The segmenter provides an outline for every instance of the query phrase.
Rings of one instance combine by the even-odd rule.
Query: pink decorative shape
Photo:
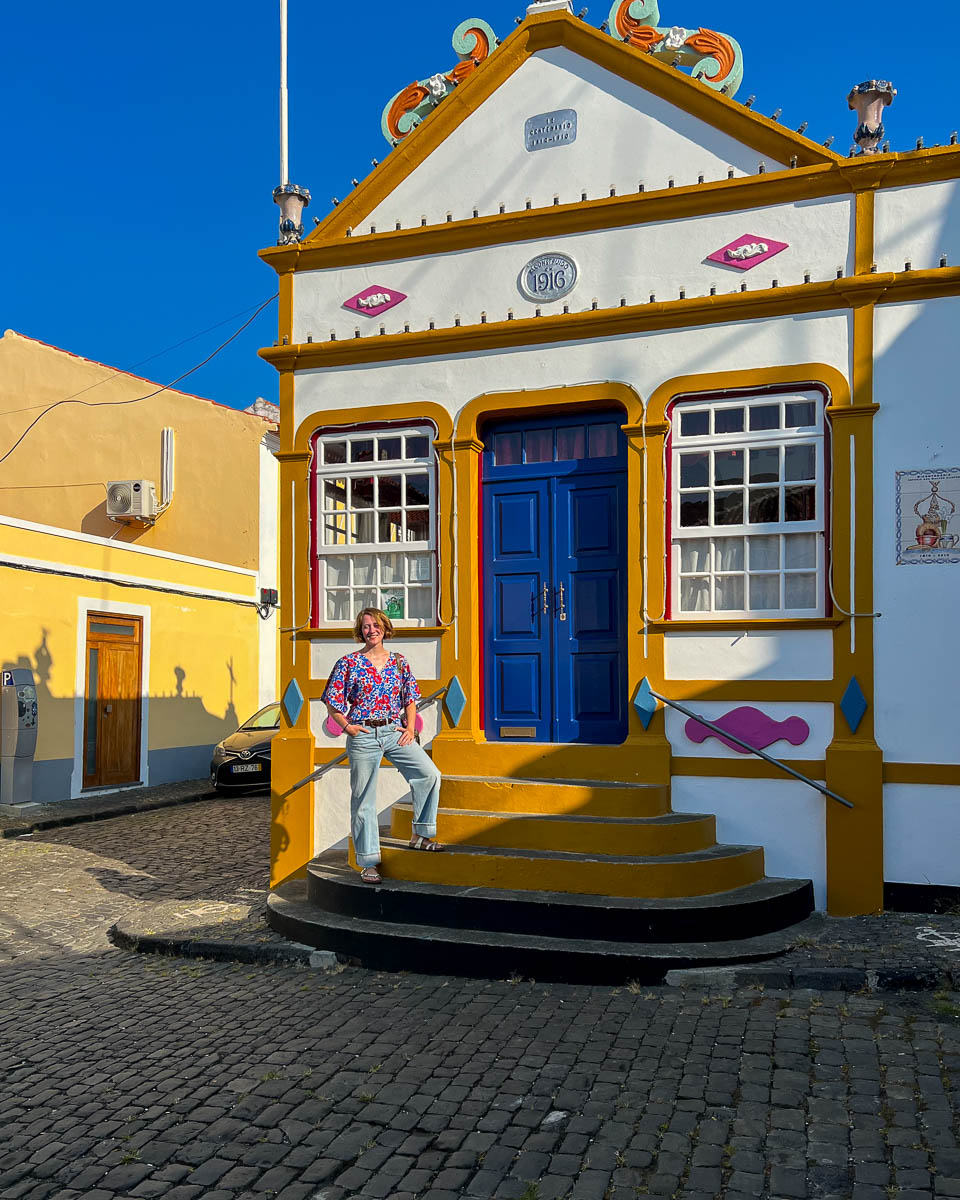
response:
[[[407,298],[406,294],[392,288],[388,288],[381,285],[372,285],[343,302],[345,307],[367,316],[372,317],[382,314],[400,303]]]
[[[809,738],[810,730],[806,721],[797,716],[791,716],[779,723],[761,711],[751,706],[743,706],[726,713],[712,723],[761,751],[779,740],[785,740],[796,747],[802,744]],[[743,754],[750,752],[690,717],[685,724],[686,737],[699,745],[709,738],[714,737],[733,750]]]
[[[328,716],[323,723],[323,727],[328,734],[333,737],[341,736],[344,732],[341,726],[333,718]],[[423,719],[418,712],[415,722],[415,731],[418,735],[422,730],[424,725]]]
[[[788,248],[789,244],[774,240],[768,237],[750,234],[744,234],[708,256],[706,260],[743,271],[749,270]],[[766,250],[758,248],[765,246]]]

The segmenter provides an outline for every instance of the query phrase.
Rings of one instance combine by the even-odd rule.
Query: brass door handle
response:
[[[544,582],[542,589],[542,613],[547,614],[549,611],[549,590],[548,585]]]
[[[561,583],[558,588],[559,594],[558,620],[562,621],[566,621],[567,617],[566,612],[564,594],[564,585]]]

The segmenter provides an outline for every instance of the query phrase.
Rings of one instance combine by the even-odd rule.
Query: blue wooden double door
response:
[[[626,509],[626,449],[618,412],[587,412],[560,418],[505,422],[486,431],[483,458],[483,553],[485,724],[487,740],[602,743],[621,743],[627,734],[625,513]]]

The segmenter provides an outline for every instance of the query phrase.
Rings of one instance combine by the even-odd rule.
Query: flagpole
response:
[[[287,74],[287,16],[288,0],[280,0],[280,185],[289,184],[288,131],[288,97]]]
[[[298,244],[303,234],[302,212],[311,199],[309,190],[290,183],[289,166],[288,125],[287,52],[287,12],[288,0],[280,0],[280,182],[273,192],[273,198],[281,210],[278,245]]]

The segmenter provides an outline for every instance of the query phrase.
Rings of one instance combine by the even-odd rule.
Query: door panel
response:
[[[549,571],[549,490],[546,480],[492,486],[484,489],[484,528],[487,532],[484,567],[485,623],[487,629],[485,714],[488,736],[499,737],[500,726],[524,727],[524,734],[506,733],[542,741],[550,738],[549,618],[544,615],[542,598]]]
[[[485,638],[485,724],[487,737],[558,742],[620,743],[627,734],[625,525],[626,479],[624,441],[609,414],[556,418],[555,431],[544,431],[542,421],[531,422],[509,456],[496,450],[502,431],[488,438],[484,459],[483,516],[483,579]],[[594,428],[610,428],[603,457],[582,457]],[[546,456],[552,445],[555,458]]]
[[[626,736],[626,574],[624,568],[625,549],[620,511],[625,500],[625,476],[618,472],[595,476],[574,477],[556,480],[556,520],[555,569],[558,580],[567,580],[567,635],[559,637],[556,654],[557,692],[557,740],[597,743],[620,743]]]
[[[497,665],[499,675],[498,688],[500,719],[506,722],[538,723],[543,721],[541,665],[541,657],[537,654],[506,654],[498,656]]]
[[[141,659],[140,619],[89,613],[87,625],[87,679],[86,683],[83,776],[83,787],[108,786],[138,781],[140,774]]]
[[[498,595],[495,611],[497,618],[497,633],[500,638],[511,636],[539,637],[539,614],[536,598],[540,585],[540,575],[527,573],[522,575],[500,576],[496,581]]]

